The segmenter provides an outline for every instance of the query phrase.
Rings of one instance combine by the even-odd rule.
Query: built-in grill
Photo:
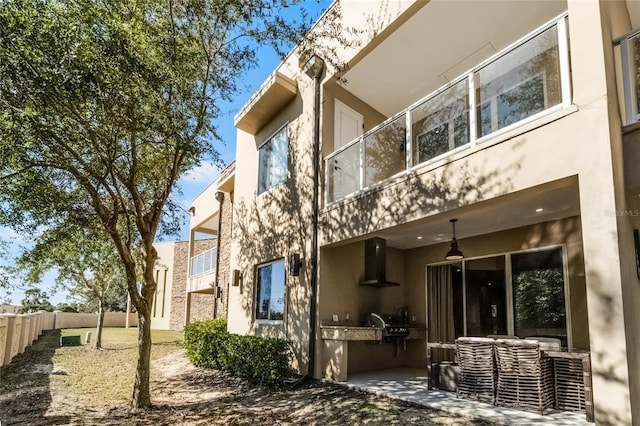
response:
[[[406,321],[406,319],[401,316],[395,315],[386,315],[371,313],[370,316],[370,321],[371,325],[382,329],[382,334],[383,338],[388,337],[403,338],[408,336],[410,332],[409,325]]]

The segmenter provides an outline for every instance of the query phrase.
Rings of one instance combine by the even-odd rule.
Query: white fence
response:
[[[0,314],[0,367],[9,364],[16,355],[21,353],[39,337],[43,330],[93,327],[97,327],[97,314],[59,312],[42,312],[27,314]],[[104,327],[124,327],[126,323],[126,313],[120,312],[106,312],[104,319]],[[129,314],[129,325],[133,327],[137,326],[137,314]]]

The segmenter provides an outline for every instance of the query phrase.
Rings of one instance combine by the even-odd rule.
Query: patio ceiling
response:
[[[432,0],[372,51],[354,64],[346,74],[346,89],[385,115],[392,116],[449,82],[479,63],[566,10],[566,1],[454,1]]]
[[[407,249],[451,241],[451,225],[448,219],[457,218],[456,231],[457,238],[461,239],[579,215],[580,213],[578,186],[575,178],[567,178],[561,180],[475,204],[471,206],[457,209],[453,212],[440,214],[383,231],[375,234],[387,240],[387,246],[403,249]]]

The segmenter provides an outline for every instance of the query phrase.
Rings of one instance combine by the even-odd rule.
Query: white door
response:
[[[335,127],[334,144],[334,150],[337,150],[362,135],[363,131],[363,116],[354,110],[337,100],[335,100],[335,104],[334,123]]]
[[[351,147],[334,157],[332,161],[332,192],[334,201],[342,198],[360,189],[360,170],[359,145]],[[335,107],[334,124],[335,128],[334,139],[334,150],[337,150],[355,140],[363,134],[363,116],[349,107],[335,99]]]

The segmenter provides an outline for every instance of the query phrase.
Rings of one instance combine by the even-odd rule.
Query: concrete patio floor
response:
[[[342,383],[348,387],[373,393],[384,396],[409,402],[476,419],[481,419],[500,424],[509,425],[591,425],[594,423],[588,423],[584,413],[561,412],[557,411],[542,415],[531,412],[496,406],[489,404],[470,400],[457,398],[455,393],[437,390],[428,391],[427,378],[427,370],[418,369],[400,368],[374,371],[349,375],[347,381]]]

